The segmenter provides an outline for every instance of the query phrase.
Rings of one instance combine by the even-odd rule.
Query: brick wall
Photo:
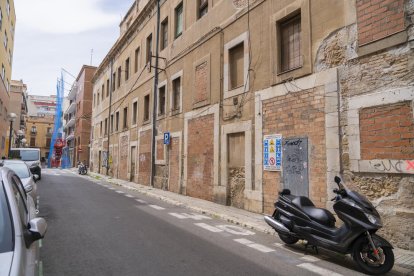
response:
[[[139,166],[138,175],[138,183],[144,185],[150,185],[151,169],[151,130],[147,130],[140,133],[139,146],[139,157],[138,162]]]
[[[194,102],[192,103],[199,103],[204,101],[208,99],[207,97],[208,85],[208,72],[209,74],[208,67],[208,62],[206,61],[197,66],[195,70],[195,79]]]
[[[361,45],[378,40],[403,30],[405,26],[404,17],[404,0],[357,0],[357,13],[358,35],[358,39],[359,45]]]
[[[212,114],[189,120],[188,125],[188,137],[187,170],[187,195],[193,197],[199,198],[211,201],[213,200],[213,186],[214,172],[213,168],[214,160],[214,115]]]
[[[157,153],[156,151],[157,160],[164,160],[164,142],[161,138],[161,140],[157,140],[156,143],[156,149]]]
[[[360,111],[360,130],[361,152],[361,157],[363,160],[382,159],[414,159],[414,126],[411,102],[408,102],[365,108]]]
[[[130,151],[129,146],[129,137],[126,135],[120,137],[120,141],[119,143],[120,147],[120,151],[119,170],[119,178],[120,178],[124,180],[129,180],[127,173],[128,173],[127,169],[129,160],[128,159],[128,152]]]
[[[304,137],[308,137],[309,160],[309,195],[314,204],[321,207],[325,207],[326,197],[326,172],[327,168],[326,163],[324,96],[324,91],[322,87],[317,89],[293,93],[263,101],[263,135],[272,134],[282,134],[283,138]],[[277,172],[264,171],[263,176],[264,208],[264,213],[271,213],[274,209],[273,204],[278,195],[278,192],[283,188],[281,184],[281,174]]]
[[[180,152],[179,153],[180,139],[178,138],[171,138],[171,140],[169,152],[169,191],[177,193],[180,193],[180,174],[181,174],[179,166]]]

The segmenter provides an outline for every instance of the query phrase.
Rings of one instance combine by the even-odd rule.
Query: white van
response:
[[[18,159],[24,161],[29,166],[32,173],[33,174],[37,174],[39,177],[39,181],[41,178],[41,166],[40,153],[40,149],[38,148],[12,148],[10,151],[10,159]]]

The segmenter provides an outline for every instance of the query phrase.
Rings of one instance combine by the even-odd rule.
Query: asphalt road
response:
[[[339,257],[325,256],[316,256],[298,247],[287,247],[277,243],[274,237],[237,226],[221,220],[198,214],[179,206],[174,206],[98,180],[91,180],[63,170],[45,170],[42,174],[42,179],[38,184],[40,199],[40,216],[45,217],[48,224],[48,231],[41,247],[41,274],[46,275],[329,275],[359,275],[352,263]]]

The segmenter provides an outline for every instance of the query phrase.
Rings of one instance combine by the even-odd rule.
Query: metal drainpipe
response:
[[[150,183],[151,187],[154,187],[155,165],[155,138],[157,133],[156,124],[157,105],[158,75],[158,69],[159,61],[158,63],[159,55],[159,46],[160,12],[160,0],[157,0],[157,14],[156,41],[155,45],[156,49],[155,50],[156,55],[155,56],[155,62],[154,85],[153,101],[152,120],[152,132],[151,155],[151,178]],[[152,59],[152,55],[151,53],[151,57]]]
[[[108,122],[108,126],[107,131],[108,131],[107,135],[108,135],[107,147],[107,151],[106,170],[106,175],[109,175],[109,162],[110,156],[109,149],[110,141],[110,137],[112,129],[111,122],[110,118],[111,118],[112,97],[112,93],[113,93],[112,89],[113,85],[113,58],[111,59],[110,68],[110,85],[109,92],[110,90],[109,97],[109,105]],[[97,164],[100,166],[101,166],[101,164]]]

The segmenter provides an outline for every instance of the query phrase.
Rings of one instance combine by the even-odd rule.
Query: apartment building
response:
[[[54,122],[56,107],[56,96],[52,95],[51,96],[29,95],[27,103],[28,105],[28,114],[26,118],[26,139],[28,147],[40,148],[41,154],[41,158],[44,162],[48,159],[53,132],[54,126]]]
[[[136,1],[120,24],[120,36],[98,68],[93,79],[93,138],[91,144],[91,170],[106,174],[105,164],[109,164],[108,175],[151,186],[152,158],[155,164],[154,187],[256,212],[270,213],[280,190],[287,187],[297,194],[309,196],[317,206],[330,208],[334,175],[342,175],[349,186],[361,191],[378,204],[386,225],[384,234],[398,247],[413,249],[413,232],[408,227],[414,223],[412,201],[400,194],[413,194],[414,155],[413,88],[413,7],[409,1],[395,0],[380,2],[361,0],[339,0],[329,1],[319,0],[269,1],[171,0],[161,1],[159,44],[156,43],[157,31],[156,0]],[[157,90],[154,94],[155,51],[159,50]],[[152,149],[153,123],[156,127],[154,153]],[[171,136],[169,145],[164,144],[164,133]]]
[[[15,141],[12,146],[17,146],[21,145],[21,141],[23,140],[26,128],[26,118],[28,109],[27,104],[27,87],[23,80],[12,80],[10,87],[10,100],[9,111],[16,114],[16,118],[13,124],[13,131],[15,134]]]
[[[15,9],[13,0],[0,0],[0,58],[1,71],[0,75],[1,79],[0,84],[0,156],[7,156],[9,133],[9,125],[10,125],[8,116],[11,113],[9,109],[10,99],[10,85],[12,68],[14,44],[14,40],[16,21]]]

